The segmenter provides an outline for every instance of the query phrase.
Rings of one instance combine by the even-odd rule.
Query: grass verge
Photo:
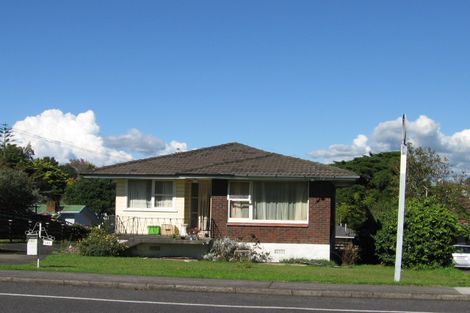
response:
[[[393,284],[393,267],[387,267],[379,265],[363,265],[348,267],[301,266],[292,264],[264,264],[197,261],[186,262],[179,260],[155,259],[149,259],[133,257],[88,257],[69,254],[53,254],[41,262],[41,271],[73,272],[81,272],[107,274],[176,277],[197,278],[206,278],[240,280],[299,282],[333,283],[344,284]],[[403,270],[401,285],[465,287],[470,287],[470,274],[453,268],[444,268],[440,269]],[[35,264],[24,264],[20,265],[0,265],[0,269],[29,270],[36,270]]]

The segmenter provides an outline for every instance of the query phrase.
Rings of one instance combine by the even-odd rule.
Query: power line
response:
[[[13,131],[13,132],[17,132],[26,136],[28,136],[33,139],[43,140],[53,144],[60,145],[65,145],[70,147],[76,149],[92,154],[101,156],[106,157],[111,157],[120,159],[124,161],[128,161],[128,159],[122,156],[117,155],[113,155],[112,153],[106,151],[102,152],[100,152],[79,146],[76,145],[70,142],[65,141],[56,139],[49,138],[29,132],[21,129],[16,129],[16,127]]]

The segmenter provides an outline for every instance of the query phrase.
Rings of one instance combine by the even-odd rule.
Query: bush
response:
[[[88,236],[90,232],[90,229],[82,225],[77,224],[73,224],[71,225],[67,225],[64,230],[64,239],[66,239],[70,241],[75,241],[80,240]]]
[[[260,263],[269,261],[270,257],[268,252],[264,252],[259,246],[259,243],[255,243],[254,245],[250,245],[246,243],[234,240],[225,237],[220,239],[216,239],[213,243],[210,252],[204,256],[204,259],[214,261],[222,261],[237,262],[246,261]]]
[[[357,246],[352,243],[349,243],[344,246],[344,248],[339,251],[338,250],[341,262],[341,265],[352,265],[356,264],[359,259],[359,250],[358,246]]]
[[[93,228],[89,234],[86,238],[78,242],[78,247],[80,255],[89,256],[117,256],[121,254],[127,247],[123,244],[119,242],[117,236],[108,234],[104,230],[97,228]]]
[[[441,266],[447,266],[451,264],[452,260],[453,245],[458,234],[458,225],[457,218],[444,206],[436,202],[435,198],[429,198],[422,201],[412,200],[407,203],[405,218],[403,250],[403,256],[402,263],[404,267],[415,267],[428,266],[432,267]],[[390,265],[394,264],[395,260],[397,220],[397,211],[393,211],[386,216],[383,222],[383,227],[380,229],[375,237],[376,243],[376,251],[379,259],[383,264]]]

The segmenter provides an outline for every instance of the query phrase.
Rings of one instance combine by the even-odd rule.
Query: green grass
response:
[[[293,264],[263,264],[198,261],[185,262],[180,260],[148,259],[133,257],[88,257],[69,254],[53,254],[41,262],[41,271],[73,272],[132,275],[225,279],[238,280],[276,281],[295,282],[306,282],[356,284],[393,284],[393,267],[388,267],[377,265],[362,265],[350,267],[335,267],[301,266]],[[431,286],[446,286],[455,287],[470,286],[470,274],[453,268],[445,268],[441,269],[404,270],[401,284],[406,285]],[[35,264],[24,264],[22,265],[0,265],[0,269],[36,270]]]

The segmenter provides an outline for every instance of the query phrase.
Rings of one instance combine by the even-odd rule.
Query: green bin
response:
[[[160,235],[160,230],[161,230],[160,226],[148,226],[148,234],[151,235]]]

